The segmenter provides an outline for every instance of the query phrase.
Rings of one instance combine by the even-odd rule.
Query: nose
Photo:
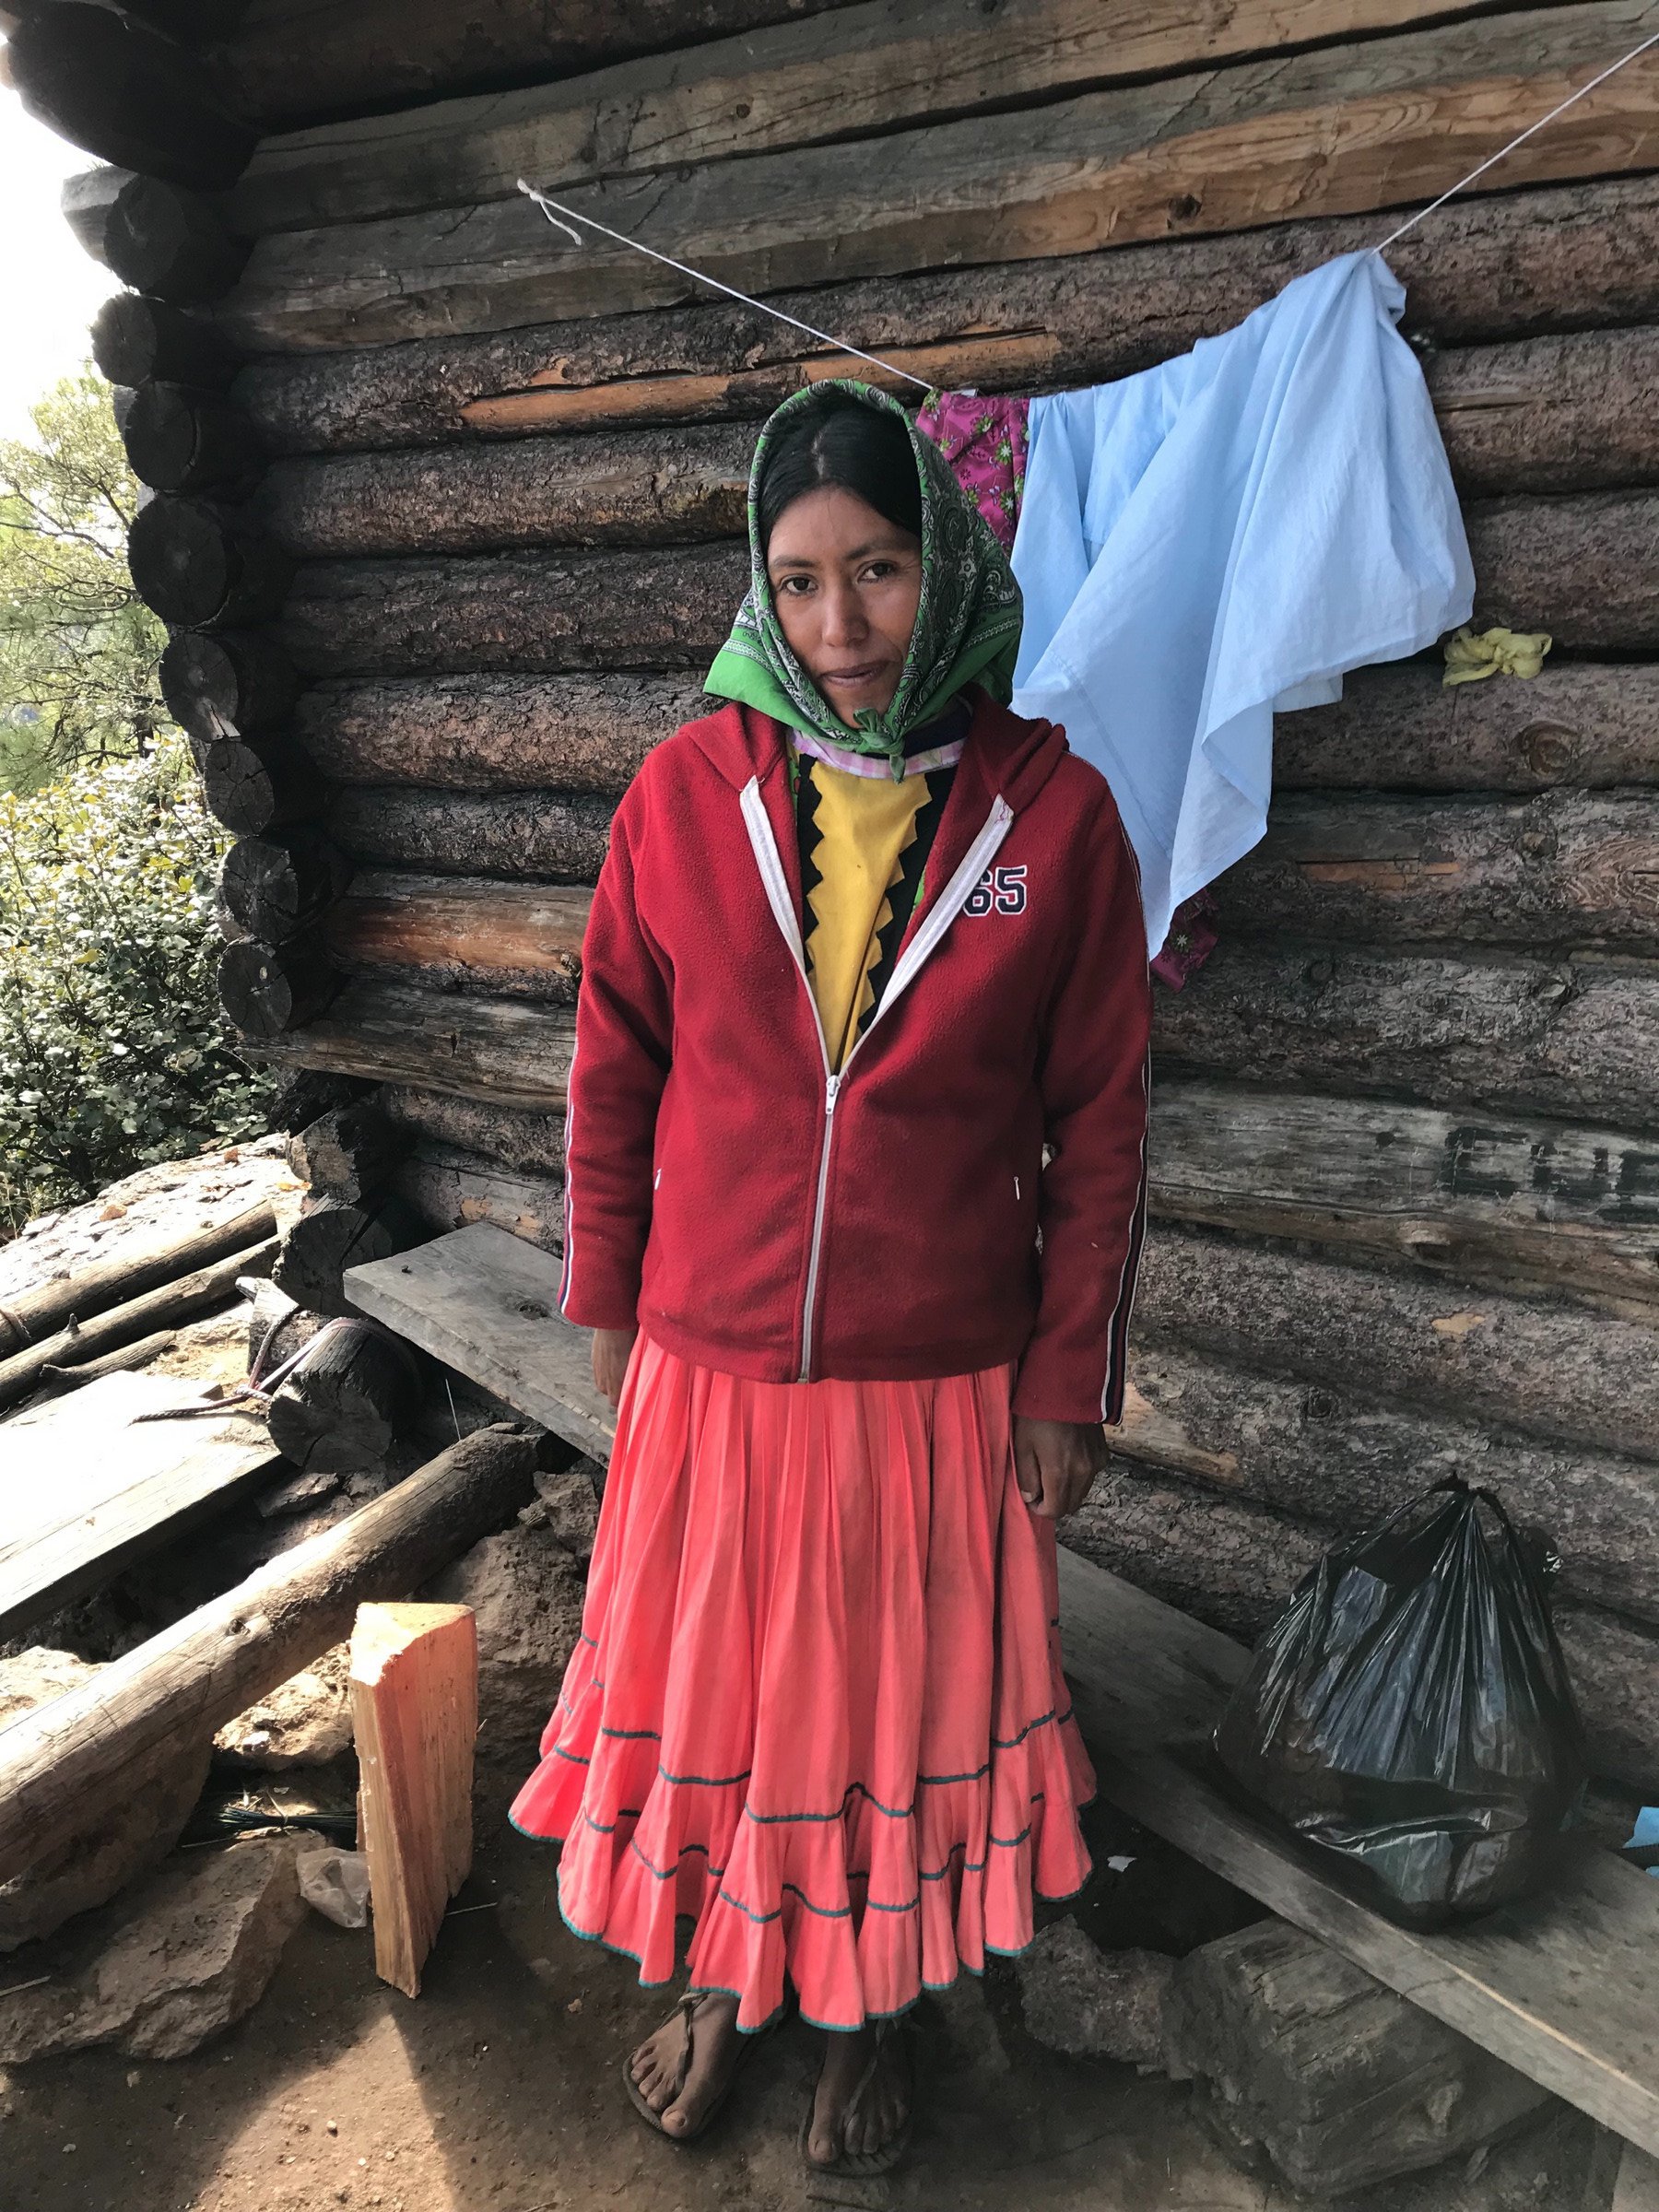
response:
[[[860,644],[868,634],[868,625],[857,589],[851,581],[841,578],[830,578],[823,587],[822,606],[822,637],[824,645],[837,651]]]

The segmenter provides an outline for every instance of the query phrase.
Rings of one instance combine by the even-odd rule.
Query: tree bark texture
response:
[[[1549,662],[1532,680],[1499,677],[1447,688],[1436,658],[1359,670],[1346,680],[1343,700],[1334,705],[1279,715],[1275,721],[1275,791],[1383,789],[1535,793],[1566,785],[1597,788],[1659,784],[1659,665]]]
[[[562,1182],[506,1169],[493,1159],[425,1139],[416,1146],[398,1171],[394,1188],[428,1229],[440,1233],[484,1220],[551,1253],[562,1252],[564,1217]]]
[[[668,194],[657,174],[568,186],[562,198],[618,231],[749,292],[949,264],[1042,258],[1132,240],[1249,229],[1301,212],[1342,215],[1416,203],[1453,186],[1504,139],[1565,97],[1647,25],[1643,0],[1597,0],[1597,5],[1474,22],[1098,92],[1045,106],[1040,131],[1020,112],[947,121],[883,137],[878,160],[860,143],[770,152],[680,172]],[[504,328],[549,314],[629,312],[696,297],[692,279],[594,236],[574,245],[519,197],[264,237],[218,315],[247,349],[285,351],[422,337],[437,330]],[[1659,159],[1651,65],[1641,60],[1508,157],[1511,186],[1641,170]]]
[[[1651,952],[1659,935],[1659,798],[1647,793],[1606,794],[1554,791],[1526,799],[1288,794],[1276,798],[1265,840],[1223,877],[1218,893],[1225,928],[1249,933],[1335,937],[1376,944],[1406,941],[1547,947],[1603,947]]]
[[[1585,1311],[1568,1300],[1524,1298],[1488,1288],[1469,1294],[1411,1266],[1381,1268],[1288,1247],[1159,1222],[1148,1235],[1138,1283],[1133,1347],[1137,1354],[1187,1354],[1334,1392],[1350,1400],[1412,1414],[1434,1413],[1454,1423],[1496,1425],[1582,1451],[1628,1455],[1659,1465],[1659,1330]]]
[[[513,1171],[563,1181],[564,1123],[562,1113],[517,1110],[405,1085],[387,1084],[376,1095],[376,1105],[394,1127],[459,1152],[472,1153]]]
[[[543,792],[478,794],[393,787],[348,787],[338,794],[325,817],[328,832],[339,847],[362,864],[518,879],[535,877],[592,882],[596,878],[607,848],[612,806],[608,798]]]
[[[555,673],[601,667],[704,668],[727,634],[748,580],[747,549],[735,543],[653,551],[571,554],[532,552],[493,558],[322,561],[301,567],[277,625],[278,640],[301,669],[320,676],[403,676],[484,671]]]
[[[1065,1528],[1070,1547],[1188,1613],[1246,1641],[1254,1641],[1335,1533],[1172,1481],[1142,1479],[1114,1465],[1097,1482],[1089,1501]],[[1555,1618],[1585,1722],[1593,1773],[1646,1794],[1659,1776],[1659,1642],[1640,1629],[1606,1611],[1559,1604]]]
[[[1159,1083],[1154,1088],[1149,1206],[1160,1218],[1400,1256],[1467,1280],[1518,1282],[1659,1302],[1659,1142],[1621,1132],[1522,1117],[1503,1122],[1395,1104],[1191,1081]]]
[[[563,1112],[574,1033],[573,1017],[562,1008],[465,996],[362,978],[351,982],[323,1017],[298,1033],[250,1046],[259,1056],[284,1068],[300,1066],[409,1085],[541,1112]]]
[[[325,929],[334,957],[347,971],[406,971],[427,984],[571,1005],[575,1001],[582,934],[591,900],[586,889],[396,875],[365,869],[355,877],[350,893],[330,911]]]
[[[85,1689],[48,1701],[6,1728],[0,1760],[0,1880],[9,1880],[88,1826],[192,1745],[206,1745],[216,1730],[347,1636],[360,1601],[406,1597],[485,1535],[502,1526],[530,1496],[534,1441],[501,1426],[477,1431],[348,1519],[279,1555],[248,1580],[112,1663]]]
[[[1132,1353],[1132,1397],[1112,1448],[1143,1468],[1324,1526],[1361,1529],[1453,1474],[1497,1492],[1512,1519],[1547,1529],[1563,1559],[1559,1588],[1578,1600],[1605,1606],[1659,1630],[1659,1564],[1648,1535],[1659,1500],[1659,1466],[1400,1406],[1380,1406],[1328,1382],[1308,1383],[1231,1366],[1178,1346],[1141,1347]]]
[[[760,418],[815,370],[840,373],[845,359],[747,307],[704,300],[681,309],[542,323],[493,334],[437,335],[410,343],[256,359],[241,371],[235,394],[274,452],[296,453],[418,446],[549,429]],[[1172,241],[972,268],[942,268],[775,297],[777,305],[948,388],[1030,390],[1109,381],[1146,369],[1234,325],[1299,274],[1377,240],[1376,218],[1295,219],[1230,238]],[[1659,177],[1636,178],[1455,200],[1389,252],[1407,291],[1403,329],[1441,347],[1659,321]]]
[[[355,120],[265,143],[229,202],[239,229],[253,234],[406,213],[457,202],[510,198],[521,175],[548,187],[862,135],[1114,80],[1164,75],[1312,41],[1393,30],[1458,12],[1430,0],[1349,0],[1287,7],[1282,0],[1254,0],[1197,16],[1179,0],[1159,0],[1104,17],[1086,0],[1004,0],[993,18],[973,0],[882,0],[684,51],[663,52],[571,80],[565,74],[508,92]]]
[[[1400,1096],[1454,1109],[1524,1110],[1641,1131],[1659,1126],[1653,1072],[1659,1060],[1659,966],[1590,955],[1552,960],[1517,953],[1477,959],[1432,949],[1410,952],[1325,943],[1257,944],[1225,939],[1204,970],[1182,993],[1156,994],[1154,1046],[1165,1068],[1222,1073],[1251,1081]]]
[[[1560,644],[1606,654],[1659,647],[1659,568],[1653,557],[1659,537],[1659,493],[1630,491],[1562,499],[1513,497],[1471,507],[1465,517],[1477,577],[1476,625],[1502,624],[1522,630],[1547,630]]]
[[[697,675],[640,676],[609,672],[553,677],[516,677],[484,674],[421,679],[387,679],[321,684],[301,695],[294,732],[321,774],[343,784],[401,784],[484,792],[544,788],[620,796],[653,745],[712,705]]]

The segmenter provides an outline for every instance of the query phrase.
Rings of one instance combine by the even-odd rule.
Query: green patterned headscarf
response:
[[[759,434],[751,468],[747,506],[752,580],[730,637],[716,657],[705,683],[707,692],[750,705],[794,728],[818,734],[844,747],[891,761],[895,776],[901,775],[905,737],[937,717],[962,686],[975,679],[1002,704],[1009,700],[1022,620],[1022,599],[1007,558],[941,453],[896,401],[876,388],[853,380],[826,380],[793,394],[769,418]],[[922,584],[917,616],[900,680],[887,712],[861,710],[854,730],[826,701],[784,640],[768,575],[759,519],[759,487],[777,435],[796,414],[837,390],[904,423],[919,473],[922,512]]]

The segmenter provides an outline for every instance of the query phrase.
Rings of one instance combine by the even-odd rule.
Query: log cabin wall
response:
[[[583,918],[615,803],[646,750],[688,714],[746,581],[742,495],[755,422],[789,389],[857,364],[601,241],[571,247],[513,189],[524,173],[614,225],[947,386],[1029,392],[1129,374],[1230,325],[1301,269],[1375,239],[1653,28],[1659,0],[1512,8],[1395,0],[662,0],[323,7],[309,0],[254,0],[227,34],[179,0],[136,11],[258,142],[181,182],[176,146],[112,136],[107,88],[83,60],[34,97],[135,177],[104,170],[70,189],[76,228],[135,288],[100,320],[100,359],[129,385],[128,443],[155,494],[135,530],[134,575],[174,629],[165,680],[235,846],[223,884],[227,997],[255,1053],[364,1079],[411,1143],[400,1191],[429,1229],[487,1218],[555,1249],[560,1241],[559,1131]],[[1619,75],[1391,253],[1463,495],[1479,575],[1478,619],[1552,633],[1544,674],[1445,690],[1437,660],[1362,672],[1340,706],[1282,719],[1269,837],[1220,887],[1222,947],[1182,994],[1159,994],[1150,1240],[1138,1306],[1132,1401],[1112,1466],[1067,1540],[1212,1622],[1253,1633],[1323,1544],[1455,1468],[1558,1536],[1560,1619],[1604,1775],[1651,1792],[1659,1752],[1659,53]]]

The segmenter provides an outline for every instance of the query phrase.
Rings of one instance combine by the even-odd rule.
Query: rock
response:
[[[0,1886],[0,1953],[53,1933],[74,1915],[104,1904],[133,1877],[161,1861],[182,1832],[206,1782],[210,1754],[206,1745],[182,1754],[153,1780],[110,1806],[80,1834],[53,1851],[24,1874]],[[67,1652],[36,1648],[0,1661],[0,1729],[30,1711],[94,1679],[101,1668]]]
[[[1176,1962],[1162,1954],[1138,1949],[1102,1953],[1071,1920],[1060,1920],[1046,1927],[1016,1962],[1027,2031],[1047,2047],[1071,2055],[1096,2055],[1145,2066],[1162,2065],[1162,2006]]]
[[[1319,1941],[1273,1919],[1195,1950],[1176,1968],[1165,2013],[1168,2065],[1173,2076],[1194,2079],[1194,2113],[1235,2163],[1265,2179],[1274,2171],[1295,2189],[1324,2198],[1380,2184],[1477,2152],[1524,2117],[1554,2103],[1543,2089],[1382,1985]]]
[[[592,1556],[598,1523],[599,1500],[594,1464],[583,1457],[563,1472],[537,1472],[534,1477],[537,1499],[519,1515],[522,1524],[532,1527],[546,1527],[585,1570]]]
[[[299,1848],[314,1848],[321,1839],[303,1834],[265,1837],[179,1859],[93,1920],[73,1945],[48,1954],[40,1968],[52,1976],[45,1985],[14,1994],[0,2016],[0,2065],[111,2044],[134,2056],[183,2057],[243,2016],[265,1992],[290,1934],[306,1913],[294,1867]]]
[[[534,1762],[541,1733],[555,1704],[566,1664],[579,1636],[584,1591],[581,1573],[570,1552],[548,1527],[519,1526],[483,1540],[426,1588],[421,1596],[432,1601],[466,1604],[476,1612],[479,1652],[480,1759]]]
[[[343,1641],[222,1728],[214,1739],[214,1751],[220,1764],[244,1769],[276,1771],[298,1766],[325,1764],[351,1750],[353,1740],[348,1670],[348,1646]]]
[[[254,1509],[260,1518],[267,1520],[304,1512],[340,1488],[340,1477],[334,1472],[310,1471],[294,1475],[261,1492],[254,1500]]]

